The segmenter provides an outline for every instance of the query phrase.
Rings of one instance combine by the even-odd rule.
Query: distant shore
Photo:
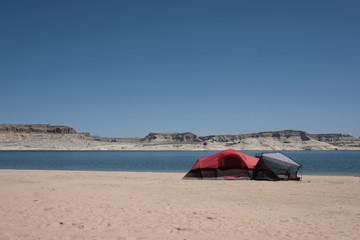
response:
[[[7,170],[0,170],[1,211],[0,239],[156,239],[241,239],[245,238],[264,239],[288,239],[294,236],[298,239],[357,239],[360,233],[358,220],[360,215],[359,202],[360,190],[360,177],[320,176],[304,176],[302,181],[273,182],[263,181],[224,181],[196,180],[190,181],[182,180],[183,173],[117,172]]]
[[[18,143],[5,144],[0,142],[0,151],[222,151],[228,149],[235,149],[241,151],[318,151],[359,151],[360,148],[356,147],[344,147],[338,148],[328,147],[318,147],[320,146],[304,148],[303,146],[295,145],[285,147],[274,144],[271,146],[247,145],[235,144],[237,145],[219,144],[214,144],[206,146],[195,144],[164,144],[142,145],[137,145],[118,143],[109,143],[90,141],[88,142],[84,141],[78,142],[74,141],[70,142],[66,142],[50,140],[50,141],[40,144],[35,142],[31,143],[17,142]]]
[[[163,149],[159,148],[153,149],[146,149],[142,148],[136,149],[85,149],[62,149],[64,148],[58,149],[31,149],[25,148],[27,149],[0,149],[0,151],[6,151],[13,152],[11,151],[17,152],[15,151],[23,152],[30,151],[28,152],[34,151],[32,152],[40,151],[38,152],[45,151],[43,152],[50,151],[48,152],[55,151],[64,151],[62,152],[70,151],[87,152],[85,151],[92,152],[98,152],[117,151],[132,152],[130,151],[139,152],[193,152],[216,152],[226,150],[226,148],[210,149]],[[250,150],[244,149],[238,150],[240,149],[234,149],[237,150],[241,151],[262,152],[269,152],[273,151],[275,152],[279,151],[280,152],[293,151],[297,152],[310,151],[314,152],[327,151],[331,152],[332,151],[360,151],[360,149],[353,149],[331,150],[272,150],[266,149],[268,150],[260,149],[254,149]]]
[[[66,126],[53,126],[45,124],[0,124],[0,150],[138,150],[151,151],[156,150],[167,151],[219,151],[231,148],[239,150],[260,151],[303,150],[360,150],[360,139],[347,134],[310,134],[306,132],[297,130],[286,130],[245,134],[223,135],[198,136],[190,132],[178,133],[150,133],[142,138],[108,138],[93,136],[89,133],[79,133],[73,128]]]

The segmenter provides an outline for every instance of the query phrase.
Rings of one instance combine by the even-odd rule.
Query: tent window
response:
[[[220,162],[219,169],[223,170],[232,169],[242,169],[242,164],[240,159],[236,157],[230,156],[226,157],[225,158],[221,163]]]

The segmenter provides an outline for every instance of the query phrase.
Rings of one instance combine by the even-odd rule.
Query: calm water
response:
[[[0,169],[25,169],[48,170],[77,170],[100,171],[146,171],[169,172],[186,172],[191,168],[198,158],[216,153],[217,152],[191,151],[187,152],[179,151],[0,151]],[[345,175],[360,176],[360,151],[283,151],[284,154],[290,157],[297,162],[303,165],[299,174],[338,175]],[[254,156],[259,151],[243,151],[243,153]]]

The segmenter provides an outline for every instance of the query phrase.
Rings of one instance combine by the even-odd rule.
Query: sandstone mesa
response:
[[[220,135],[198,136],[190,132],[178,133],[150,133],[146,136],[142,138],[110,138],[93,136],[89,133],[79,133],[73,128],[66,126],[54,126],[46,124],[0,124],[0,150],[185,150],[192,150],[196,151],[211,150],[217,151],[231,148],[239,150],[258,150],[269,151],[292,150],[360,150],[360,138],[355,137],[347,134],[310,134],[304,131],[292,130],[286,130],[245,134],[227,135]]]

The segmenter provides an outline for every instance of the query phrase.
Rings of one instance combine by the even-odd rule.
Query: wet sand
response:
[[[17,170],[0,170],[0,239],[24,239],[28,240],[37,239],[198,239],[343,239],[358,239],[360,235],[360,177],[322,176],[303,176],[303,180],[298,182],[239,181],[182,180],[183,173],[105,172],[49,171]]]

